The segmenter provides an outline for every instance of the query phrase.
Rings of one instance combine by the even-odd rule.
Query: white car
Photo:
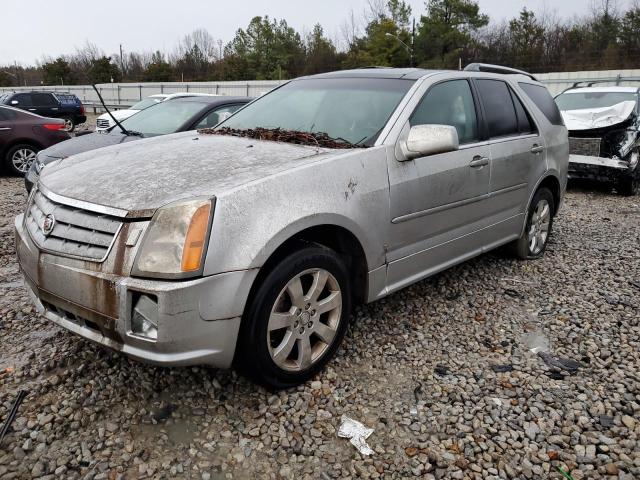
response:
[[[127,109],[112,111],[112,115],[119,121],[122,121],[143,110],[157,103],[163,102],[171,99],[180,97],[203,96],[216,96],[212,94],[194,93],[186,93],[160,94],[154,94],[135,104]],[[96,132],[104,132],[115,126],[115,122],[107,112],[97,118],[96,123]]]

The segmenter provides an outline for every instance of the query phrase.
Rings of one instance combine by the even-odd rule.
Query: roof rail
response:
[[[517,74],[527,76],[533,80],[538,81],[536,77],[529,73],[525,71],[503,66],[489,64],[479,63],[471,63],[464,68],[464,71],[469,71],[482,72],[502,74]]]

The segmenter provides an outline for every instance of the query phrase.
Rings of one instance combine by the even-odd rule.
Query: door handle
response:
[[[11,130],[11,127],[0,127],[0,131],[6,131]]]
[[[489,163],[489,158],[481,156],[475,156],[469,165],[472,168],[481,168],[488,165]]]
[[[536,144],[535,143],[531,149],[531,153],[536,154],[540,154],[540,153],[544,152],[544,147]]]
[[[31,108],[27,110],[31,111],[36,111],[36,109],[34,108]]]

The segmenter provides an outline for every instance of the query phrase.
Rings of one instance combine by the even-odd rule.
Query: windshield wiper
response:
[[[129,136],[133,136],[144,137],[144,135],[142,132],[130,130],[127,130],[128,133],[126,134]]]

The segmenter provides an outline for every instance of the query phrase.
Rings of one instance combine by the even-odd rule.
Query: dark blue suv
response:
[[[31,112],[44,117],[55,118],[59,118],[65,120],[65,130],[69,132],[73,131],[76,125],[86,122],[85,108],[77,96],[69,93],[42,91],[38,91],[24,92],[20,92],[6,93],[0,96],[0,103]]]

